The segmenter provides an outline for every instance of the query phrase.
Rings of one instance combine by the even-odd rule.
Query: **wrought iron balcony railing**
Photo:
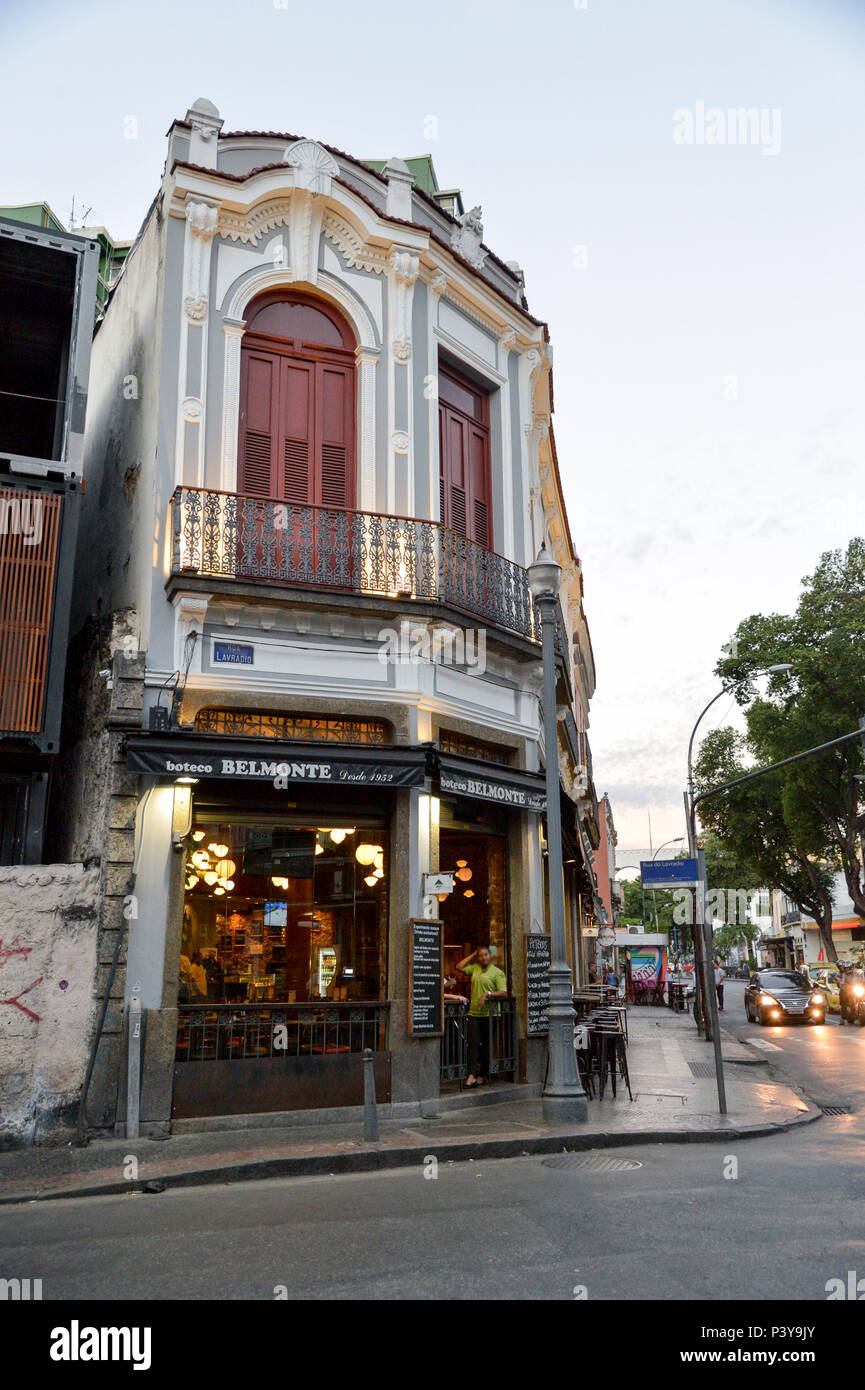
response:
[[[533,640],[538,634],[525,568],[434,522],[355,511],[294,504],[181,486],[172,497],[173,573],[263,582],[354,593],[437,601]]]

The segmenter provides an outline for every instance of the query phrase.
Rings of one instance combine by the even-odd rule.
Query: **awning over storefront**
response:
[[[540,812],[546,809],[545,779],[542,774],[528,772],[501,764],[459,757],[438,755],[437,763],[440,792],[494,802],[503,806]]]
[[[285,743],[268,740],[228,739],[140,734],[127,738],[127,765],[130,770],[176,780],[180,778],[217,778],[235,781],[270,781],[305,782],[328,786],[369,785],[384,787],[410,787],[423,785],[426,773],[426,750],[418,747],[397,748]]]

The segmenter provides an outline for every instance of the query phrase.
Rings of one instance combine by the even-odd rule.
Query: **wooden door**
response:
[[[238,487],[239,556],[244,574],[351,588],[354,571],[352,535],[355,524],[351,511],[355,503],[355,367],[350,332],[335,313],[305,299],[281,300],[265,295],[262,312],[255,314],[243,342],[242,355]]]

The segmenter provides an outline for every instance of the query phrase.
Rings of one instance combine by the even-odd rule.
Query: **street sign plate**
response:
[[[698,868],[696,859],[640,861],[642,887],[660,889],[668,888],[695,887],[698,882]]]

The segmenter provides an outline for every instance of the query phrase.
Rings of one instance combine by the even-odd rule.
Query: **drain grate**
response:
[[[566,1170],[580,1169],[601,1172],[620,1172],[631,1171],[641,1168],[642,1164],[638,1161],[599,1155],[574,1153],[558,1155],[542,1160],[542,1165],[550,1168]]]
[[[849,1115],[853,1113],[851,1105],[824,1105],[820,1107],[824,1116],[838,1116]]]
[[[693,1075],[697,1078],[713,1079],[715,1075],[714,1064],[706,1061],[689,1061],[688,1065]]]

